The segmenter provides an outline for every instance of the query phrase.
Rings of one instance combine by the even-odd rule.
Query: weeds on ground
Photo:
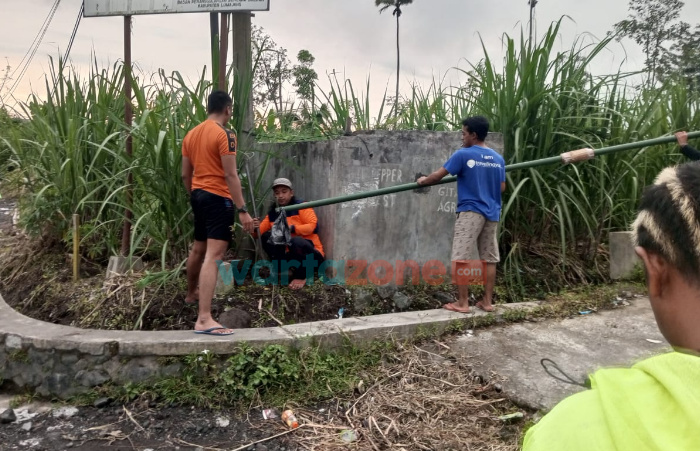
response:
[[[349,396],[359,381],[372,375],[385,359],[389,359],[395,344],[391,342],[375,342],[362,349],[347,341],[338,349],[331,351],[323,350],[317,346],[298,349],[273,344],[259,350],[244,344],[231,356],[219,356],[207,350],[181,358],[182,370],[178,376],[138,384],[130,383],[123,386],[106,386],[96,389],[91,395],[77,398],[77,402],[87,402],[100,396],[106,396],[122,402],[130,402],[140,398],[146,398],[167,404],[216,408],[235,406],[246,408],[253,402],[282,406],[291,403],[308,403],[314,401]]]

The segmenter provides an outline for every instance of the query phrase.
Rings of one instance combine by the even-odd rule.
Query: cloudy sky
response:
[[[380,15],[372,0],[270,0],[270,11],[256,13],[253,23],[262,27],[293,58],[300,49],[308,49],[316,58],[315,67],[323,83],[330,71],[344,72],[356,87],[364,87],[367,76],[371,77],[371,99],[381,98],[386,86],[392,93],[395,80],[395,21],[389,10]],[[416,0],[405,8],[401,20],[401,87],[406,90],[413,80],[427,86],[433,77],[459,77],[455,67],[468,68],[468,62],[477,62],[483,55],[480,43],[481,38],[493,59],[501,60],[503,33],[518,37],[522,28],[527,33],[529,9],[527,0]],[[170,71],[179,71],[189,78],[196,80],[204,65],[209,65],[209,14],[134,15],[132,42],[133,60],[143,72],[152,72],[160,68]],[[540,0],[536,8],[536,30],[539,37],[553,21],[565,15],[559,45],[562,50],[570,48],[576,37],[590,43],[604,37],[613,24],[627,17],[627,0]],[[18,68],[55,0],[0,0],[0,68],[9,65],[11,73]],[[25,76],[14,92],[14,99],[24,101],[32,90],[41,91],[50,56],[56,57],[65,52],[82,0],[62,0]],[[82,18],[71,54],[72,63],[80,69],[89,66],[93,52],[102,68],[123,58],[123,17]],[[631,40],[612,45],[590,70],[597,74],[639,69],[644,61],[641,52]],[[687,0],[682,19],[693,24],[700,22],[700,2]],[[10,80],[4,87],[3,95],[14,81]]]

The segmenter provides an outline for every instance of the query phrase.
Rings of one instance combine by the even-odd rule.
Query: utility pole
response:
[[[215,90],[219,89],[220,84],[219,77],[219,62],[220,58],[219,35],[218,13],[212,12],[210,16],[211,51],[212,65],[212,75],[213,89]]]
[[[538,0],[528,0],[528,3],[530,7],[529,33],[529,45],[532,43],[533,35],[534,11],[536,4],[537,6]]]
[[[234,68],[234,82],[233,86],[234,108],[241,120],[237,126],[239,148],[247,152],[252,146],[252,139],[250,134],[254,127],[253,98],[253,68],[251,48],[252,19],[253,15],[249,12],[231,13],[230,18],[232,59],[231,63]]]
[[[132,97],[132,75],[131,42],[131,33],[132,17],[129,15],[124,15],[124,85],[125,107],[125,122],[128,128],[131,128],[133,116]],[[129,170],[127,178],[125,219],[123,225],[121,247],[121,252],[122,256],[128,256],[131,252],[131,221],[133,217],[132,206],[132,192],[133,174]],[[130,160],[132,155],[132,136],[129,130],[126,139],[125,146],[126,153]]]
[[[228,20],[229,14],[223,12],[220,14],[221,18],[219,52],[219,62],[218,89],[228,93],[227,81],[226,79],[227,73],[227,60],[228,44],[229,22]]]

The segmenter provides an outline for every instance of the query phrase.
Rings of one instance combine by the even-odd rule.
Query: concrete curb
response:
[[[175,357],[199,353],[205,350],[222,355],[232,354],[243,343],[256,348],[279,344],[295,347],[304,347],[314,344],[327,348],[339,347],[346,338],[357,344],[367,343],[377,339],[406,339],[421,334],[438,334],[469,319],[487,316],[485,312],[475,309],[473,313],[463,314],[441,309],[338,319],[268,328],[242,329],[230,336],[197,335],[190,331],[122,331],[85,329],[48,323],[30,318],[14,310],[0,297],[0,377],[22,387],[36,388],[40,394],[63,397],[70,396],[108,381],[119,383],[144,381],[149,378],[179,373],[178,364],[164,363],[162,357]],[[523,303],[508,305],[500,305],[493,315],[497,317],[510,310],[532,310],[539,303]]]
[[[270,344],[303,345],[305,341],[314,340],[321,345],[333,347],[339,336],[347,336],[355,342],[364,342],[383,337],[402,339],[412,337],[421,329],[430,329],[439,333],[456,321],[485,316],[486,312],[473,308],[473,313],[463,314],[443,309],[438,309],[329,320],[276,327],[241,329],[234,335],[219,337],[208,335],[197,335],[190,331],[125,331],[85,329],[48,323],[30,318],[14,310],[0,297],[0,334],[6,347],[10,349],[16,349],[26,345],[45,350],[72,350],[93,355],[111,354],[129,356],[177,356],[197,353],[205,349],[222,354],[230,353],[242,342],[254,347],[263,347]],[[534,302],[500,305],[492,315],[499,318],[505,310],[529,310],[540,304]]]

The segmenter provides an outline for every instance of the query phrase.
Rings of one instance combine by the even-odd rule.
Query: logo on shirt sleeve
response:
[[[227,135],[229,143],[229,151],[233,153],[237,152],[236,151],[237,141],[236,135],[235,133],[231,131],[227,131]]]

